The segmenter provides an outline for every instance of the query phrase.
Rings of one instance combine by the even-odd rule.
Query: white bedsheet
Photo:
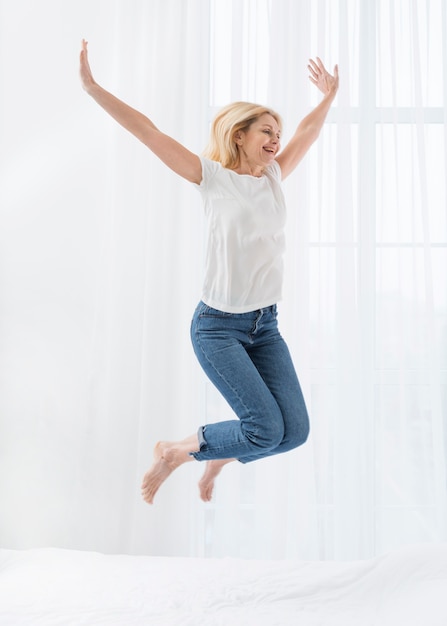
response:
[[[373,560],[350,562],[261,561],[232,559],[206,559],[113,555],[56,549],[41,549],[22,551],[0,550],[0,625],[65,626],[153,626],[289,626],[447,626],[447,544],[435,545],[419,545],[395,551]]]

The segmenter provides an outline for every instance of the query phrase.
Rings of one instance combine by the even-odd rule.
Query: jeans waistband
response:
[[[214,311],[223,315],[228,316],[250,316],[269,313],[276,314],[277,312],[277,303],[268,306],[253,310],[242,313],[236,313],[226,312],[208,305],[202,301],[200,301],[198,306],[204,311]]]

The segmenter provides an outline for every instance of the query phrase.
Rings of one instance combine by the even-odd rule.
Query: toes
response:
[[[145,502],[149,504],[153,504],[153,500],[157,490],[142,489],[141,493],[142,497]]]
[[[214,484],[208,484],[204,485],[199,483],[200,497],[204,502],[208,502],[211,501],[213,492]]]

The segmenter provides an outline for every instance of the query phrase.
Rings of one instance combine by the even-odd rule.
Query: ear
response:
[[[242,133],[241,131],[237,131],[234,135],[234,140],[237,145],[241,146],[242,144]]]

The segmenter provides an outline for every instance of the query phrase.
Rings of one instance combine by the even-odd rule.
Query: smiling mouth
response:
[[[265,151],[271,154],[274,154],[275,153],[274,149],[268,148],[264,148]]]

